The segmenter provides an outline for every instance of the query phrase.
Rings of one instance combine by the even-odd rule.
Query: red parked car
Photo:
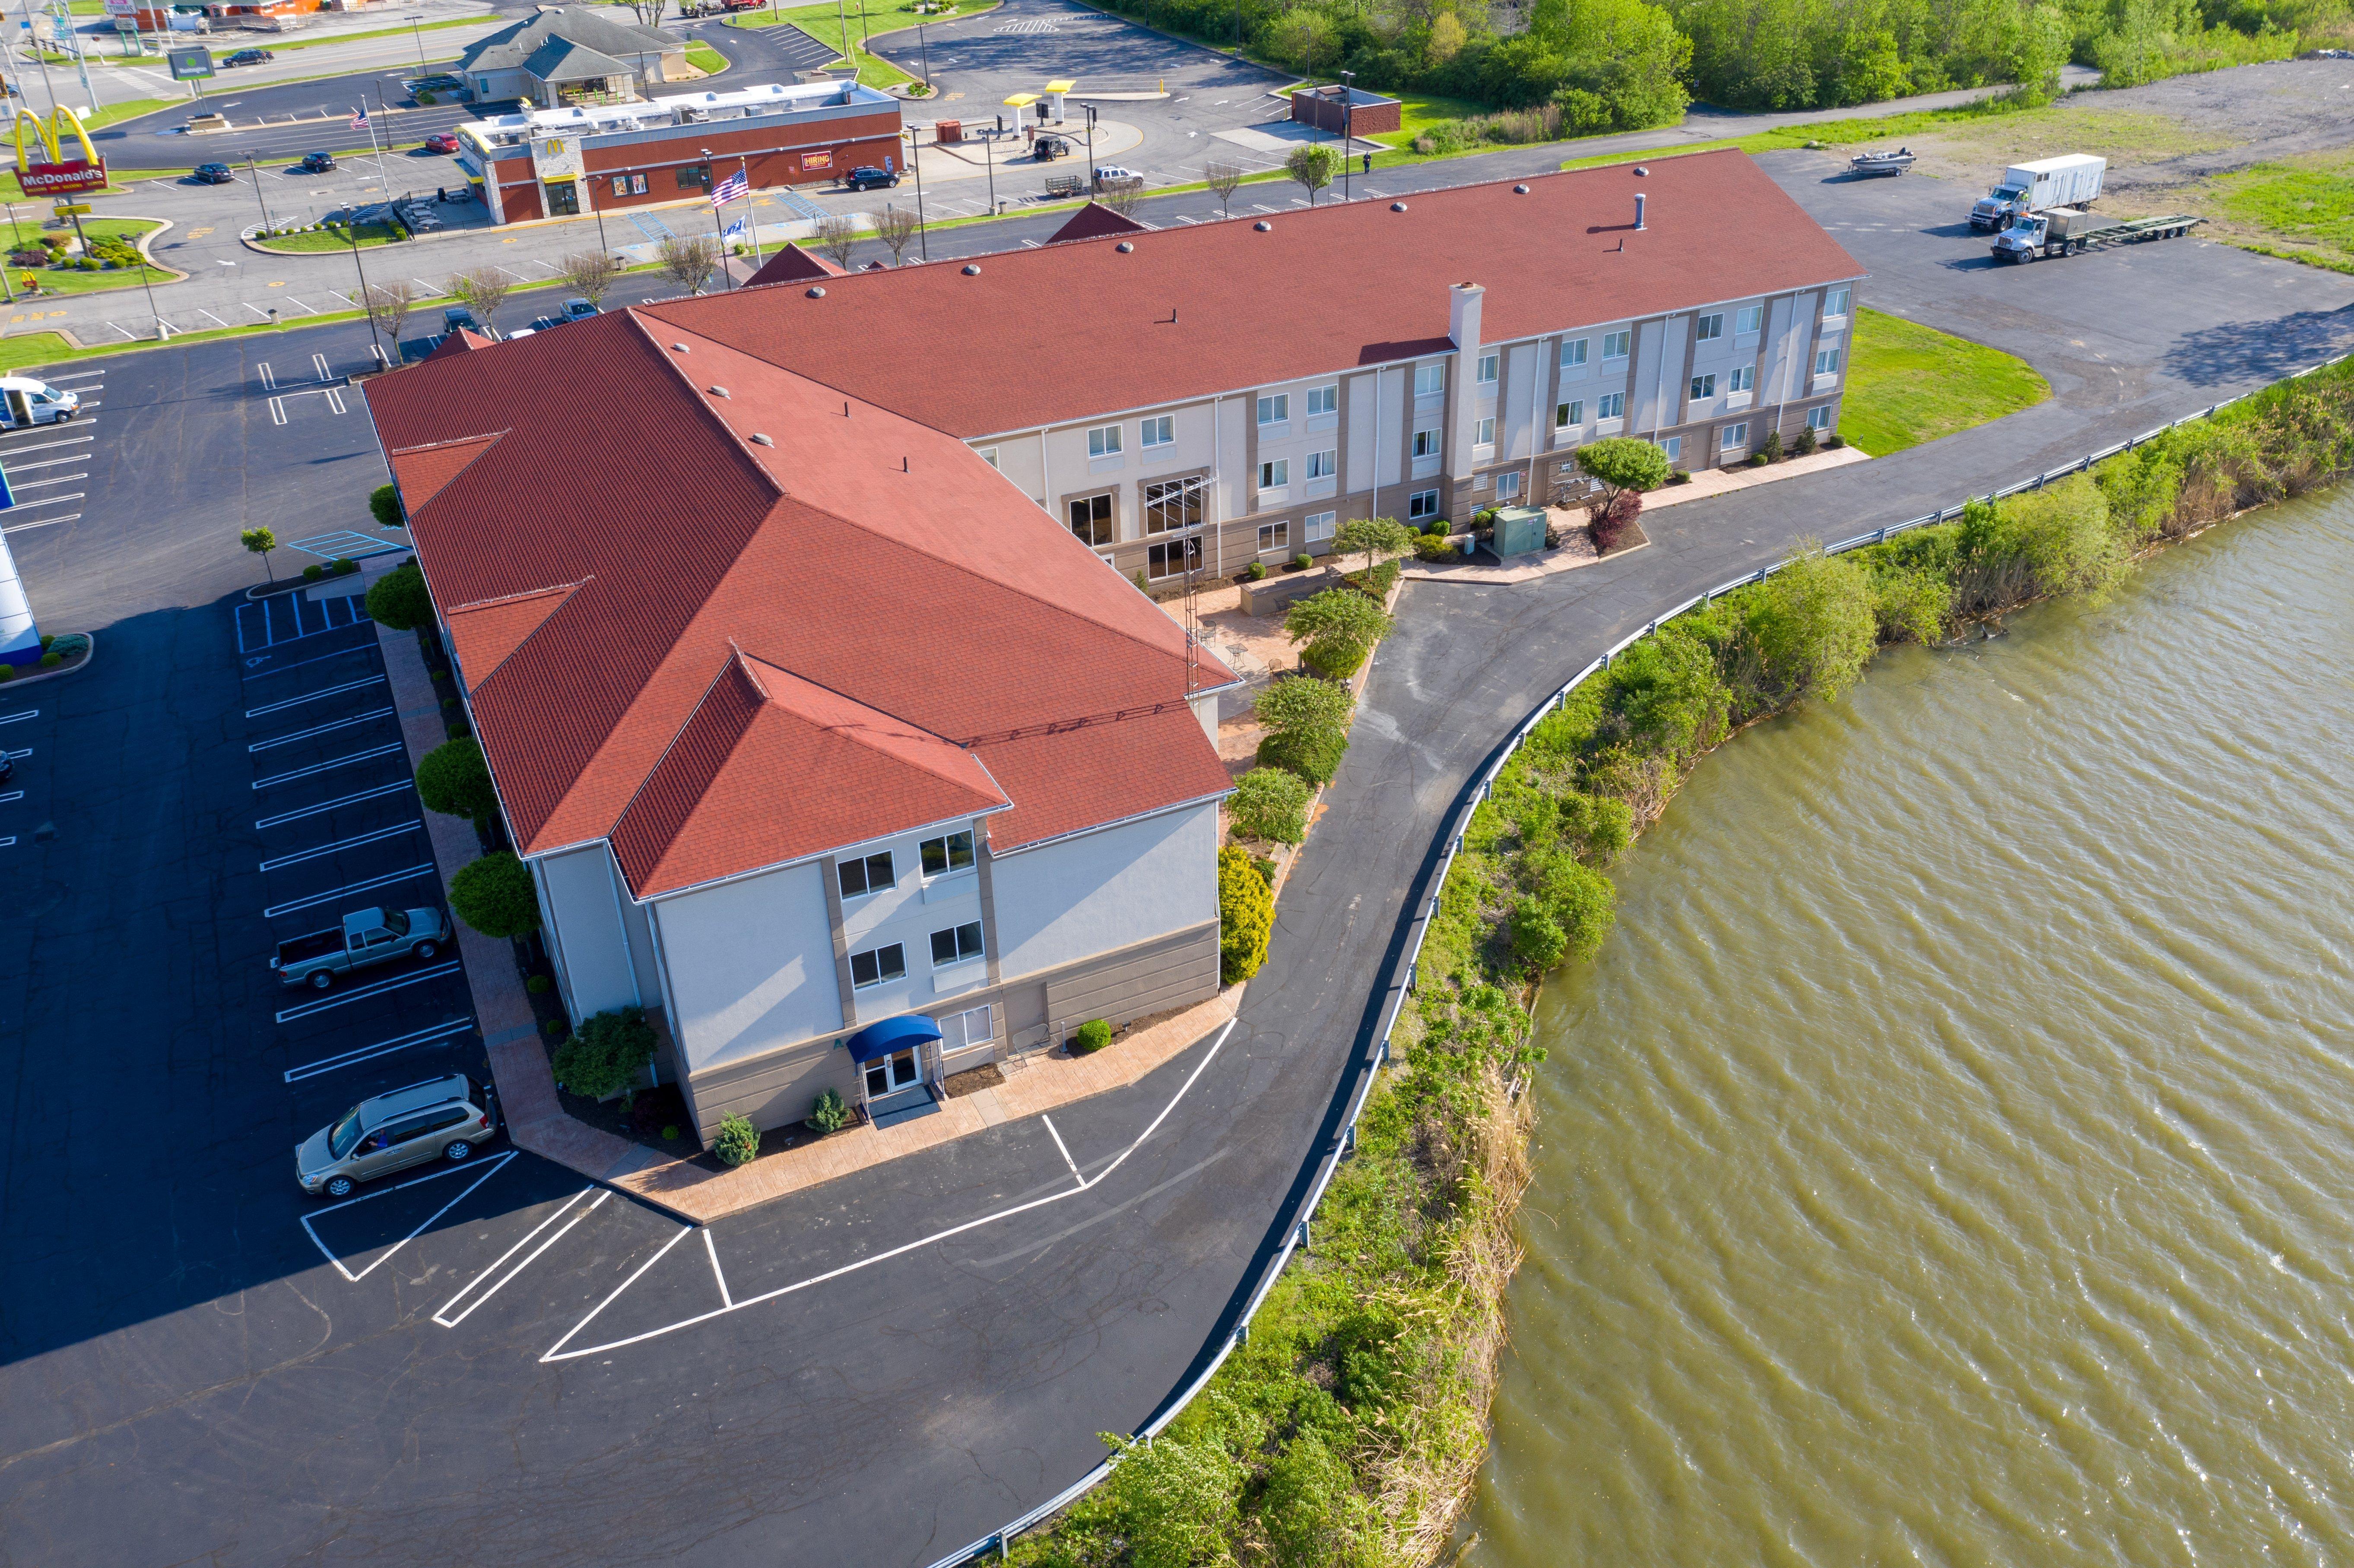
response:
[[[435,154],[456,154],[460,149],[459,140],[453,133],[442,132],[430,135],[424,139],[422,145],[426,152]]]

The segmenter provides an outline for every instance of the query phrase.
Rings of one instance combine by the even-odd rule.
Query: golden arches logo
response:
[[[37,113],[26,106],[17,109],[15,129],[15,143],[18,167],[21,171],[39,163],[57,164],[68,162],[63,147],[69,138],[79,144],[82,162],[95,165],[101,161],[81,122],[70,110],[61,106],[55,109],[50,123],[45,124]],[[27,134],[28,125],[39,150],[47,154],[46,159],[30,156],[27,150]]]

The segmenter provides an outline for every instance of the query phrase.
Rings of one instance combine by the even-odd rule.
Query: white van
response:
[[[74,391],[57,388],[36,379],[17,376],[0,376],[0,429],[16,429],[71,419],[79,408],[79,397]]]

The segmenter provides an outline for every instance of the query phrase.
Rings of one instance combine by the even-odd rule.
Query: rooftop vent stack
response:
[[[1646,228],[1646,210],[1647,199],[1645,194],[1638,193],[1635,196],[1635,218],[1634,227],[1638,231]]]
[[[1467,281],[1451,287],[1449,292],[1449,336],[1458,351],[1469,352],[1480,344],[1481,313],[1485,289],[1475,282]]]

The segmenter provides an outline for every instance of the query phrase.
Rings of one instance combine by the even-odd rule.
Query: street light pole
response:
[[[350,238],[359,285],[358,300],[370,326],[372,347],[379,366],[390,364],[383,350],[375,312],[369,308],[368,287],[366,281],[355,223],[346,227],[346,232]]]
[[[1082,104],[1087,122],[1087,143],[1089,175],[1088,196],[1091,201],[1097,193],[1097,176],[1093,144],[1093,135],[1097,115],[1097,108],[1092,104]]]
[[[925,228],[925,207],[919,158],[914,132],[911,129],[903,132],[907,136],[910,154],[908,162],[915,172],[918,207],[918,225],[919,260],[928,261],[928,238]]]
[[[1343,89],[1344,133],[1341,164],[1343,175],[1344,204],[1351,199],[1350,169],[1353,155],[1352,123],[1353,94],[1352,83],[1354,72],[1341,69],[1338,74]]]
[[[259,180],[257,165],[253,155],[249,152],[248,158],[249,177],[252,181],[262,219],[262,229],[267,232],[270,225]]]
[[[919,14],[918,25],[920,62],[923,74],[923,79],[928,90],[931,86],[928,69],[928,46],[924,21]]]
[[[419,64],[420,77],[426,74],[426,62],[421,45],[421,26],[422,14],[408,14],[403,18],[411,22],[413,38],[416,44]]]

